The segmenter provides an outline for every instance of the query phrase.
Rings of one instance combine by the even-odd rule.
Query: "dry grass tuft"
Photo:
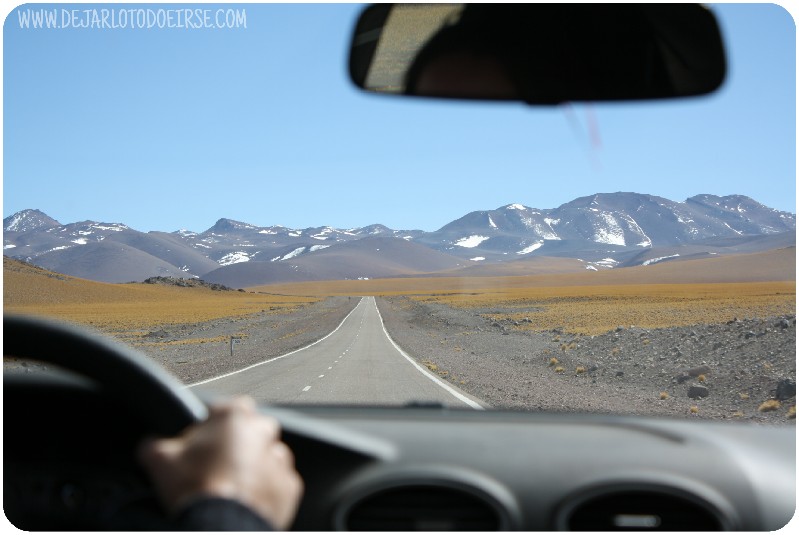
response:
[[[438,370],[438,366],[432,362],[428,360],[426,360],[422,362],[429,370],[435,372]]]
[[[758,411],[763,412],[768,412],[777,410],[782,406],[779,400],[773,399],[769,399],[761,404],[758,408]]]
[[[748,400],[750,397],[748,393],[743,393],[743,392],[738,394],[741,400]]]
[[[795,419],[796,417],[796,406],[791,406],[788,410],[786,417],[789,419]]]
[[[701,374],[697,376],[697,380],[700,382],[705,382],[706,380],[706,376],[703,374]]]
[[[581,374],[586,372],[586,368],[583,366],[577,366],[575,370],[576,375],[577,374]]]
[[[557,373],[562,373],[566,370],[561,366],[558,366],[553,370]]]
[[[557,358],[553,357],[549,359],[549,366],[554,366],[558,364],[559,362],[559,360]]]
[[[698,406],[691,406],[689,409],[689,413],[692,414],[698,414],[699,410]]]
[[[659,398],[661,400],[665,400],[669,398],[669,396],[668,392],[664,391],[662,391],[661,393],[660,391]]]

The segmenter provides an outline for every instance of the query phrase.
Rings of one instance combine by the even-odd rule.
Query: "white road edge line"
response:
[[[234,375],[251,369],[261,365],[281,359],[289,356],[309,348],[323,341],[338,331],[347,320],[360,306],[363,302],[363,296],[358,304],[353,309],[341,322],[335,329],[322,338],[308,345],[290,352],[246,367],[239,370],[191,384],[186,386],[186,388],[191,388]]]
[[[481,404],[465,396],[445,383],[421,366],[400,347],[391,337],[387,331],[375,299],[371,296],[371,300],[378,314],[384,334],[399,353],[421,372],[434,382],[443,388],[452,395],[472,408],[478,410],[486,410]]]

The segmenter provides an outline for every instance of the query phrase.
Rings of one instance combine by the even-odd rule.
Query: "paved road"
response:
[[[197,383],[190,387],[225,395],[248,394],[260,402],[273,403],[400,405],[412,402],[436,402],[447,406],[481,408],[479,403],[441,380],[402,352],[390,338],[383,325],[374,297],[364,297],[337,329],[319,341],[304,348],[222,376]]]

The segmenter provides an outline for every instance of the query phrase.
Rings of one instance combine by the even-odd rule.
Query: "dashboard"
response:
[[[787,524],[795,512],[795,429],[731,423],[614,416],[458,410],[429,407],[386,408],[309,406],[288,408],[263,407],[261,411],[279,418],[307,489],[293,528],[297,530],[403,531],[502,530],[776,530]],[[4,509],[9,520],[22,529],[165,529],[146,478],[133,459],[137,442],[152,430],[99,385],[73,375],[4,374]]]

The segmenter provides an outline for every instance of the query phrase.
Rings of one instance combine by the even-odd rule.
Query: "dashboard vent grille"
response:
[[[411,485],[384,490],[366,496],[353,505],[346,516],[344,529],[354,531],[492,531],[502,528],[502,520],[496,509],[483,499],[463,490],[435,485]]]
[[[567,517],[567,529],[579,531],[712,531],[724,529],[718,517],[698,499],[693,499],[661,491],[624,491],[605,494],[583,501]]]

